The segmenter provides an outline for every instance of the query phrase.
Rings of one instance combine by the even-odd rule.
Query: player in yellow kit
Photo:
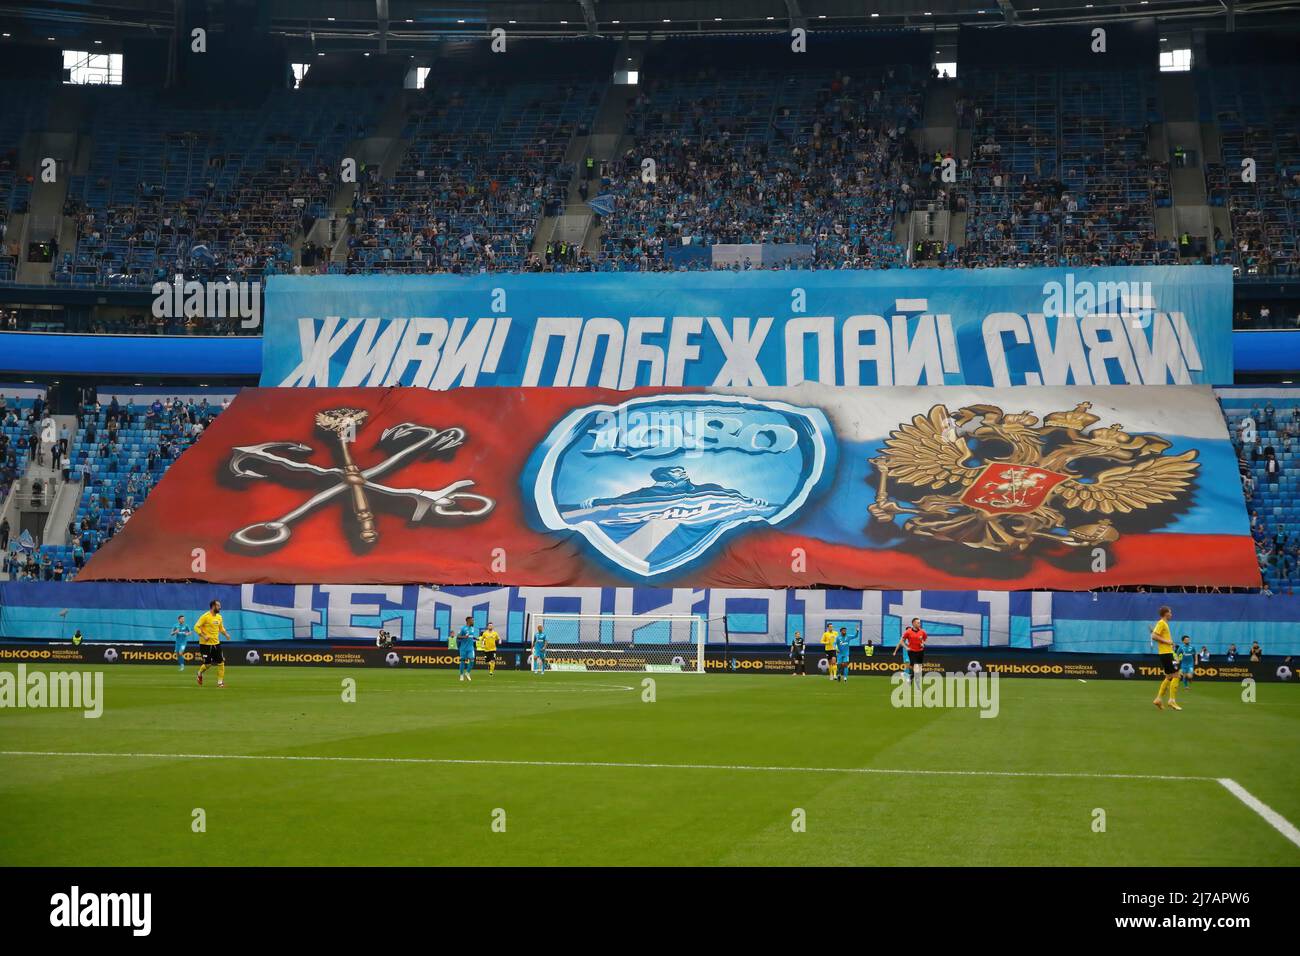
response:
[[[1182,710],[1176,700],[1176,694],[1179,684],[1178,667],[1175,661],[1174,644],[1168,623],[1172,616],[1172,609],[1163,605],[1159,610],[1160,618],[1151,630],[1152,638],[1156,644],[1162,671],[1164,675],[1153,703],[1159,709],[1163,709],[1164,705],[1162,700],[1167,688],[1168,692],[1168,702],[1171,709]]]
[[[835,680],[837,672],[837,655],[836,651],[838,635],[831,622],[827,622],[825,630],[821,638],[827,658],[829,675],[831,680]]]
[[[202,687],[204,671],[215,665],[218,673],[218,688],[225,688],[224,679],[225,665],[220,642],[221,636],[232,639],[225,627],[220,613],[221,607],[219,600],[212,600],[208,611],[201,615],[194,625],[194,632],[198,634],[202,661],[197,674],[197,684]]]
[[[480,634],[479,643],[479,648],[483,653],[489,668],[489,675],[494,674],[497,655],[497,648],[500,638],[493,624],[489,622],[485,630]]]

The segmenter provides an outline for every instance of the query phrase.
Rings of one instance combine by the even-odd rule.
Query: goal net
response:
[[[540,624],[546,637],[545,667],[554,671],[704,673],[705,622],[703,618],[689,615],[661,615],[565,614],[532,614],[528,629],[531,643]]]

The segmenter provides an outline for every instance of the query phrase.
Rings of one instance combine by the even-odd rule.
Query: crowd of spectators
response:
[[[711,267],[711,263],[674,258],[670,249],[692,245],[772,243],[812,247],[795,265],[814,268],[888,268],[906,264],[906,249],[895,237],[895,225],[917,202],[938,192],[930,158],[922,158],[910,133],[920,124],[922,86],[912,83],[901,67],[795,76],[765,86],[754,76],[705,69],[678,82],[670,78],[651,83],[636,96],[627,118],[629,136],[624,152],[605,168],[599,191],[616,197],[616,212],[604,221],[601,254],[594,268],[643,271]],[[721,101],[738,87],[750,94],[739,117],[720,109]],[[654,175],[645,175],[644,159],[654,160]]]
[[[43,398],[27,401],[0,393],[0,510],[4,507],[9,495],[18,487],[18,481],[25,471],[28,461],[36,458],[39,452],[41,430],[46,411]]]
[[[85,561],[124,527],[155,486],[171,463],[199,438],[211,421],[230,403],[228,398],[210,404],[206,398],[169,398],[166,402],[156,399],[148,404],[121,403],[114,395],[106,406],[91,394],[82,401],[75,438],[64,433],[51,447],[53,467],[63,469],[65,478],[80,483],[81,497],[75,518],[68,526],[67,544],[25,548],[11,534],[3,559],[4,569],[16,580],[72,580]]]
[[[1300,451],[1300,405],[1290,404],[1277,409],[1271,400],[1262,405],[1255,403],[1246,414],[1226,413],[1242,483],[1242,488],[1260,570],[1267,592],[1276,588],[1290,594],[1300,580],[1300,535],[1288,530],[1284,514],[1277,510],[1279,501],[1293,498],[1294,464]]]
[[[973,146],[969,175],[972,195],[965,240],[955,263],[963,267],[1176,264],[1182,251],[1177,240],[1156,238],[1153,209],[1170,202],[1169,163],[1148,153],[1149,120],[1156,119],[1149,76],[1133,71],[1115,76],[1090,72],[1001,70],[977,73],[958,105],[959,124],[971,130]]]
[[[1154,74],[1143,71],[976,69],[957,82],[900,66],[794,70],[678,64],[650,75],[629,104],[620,152],[582,177],[566,157],[574,136],[590,129],[601,103],[601,82],[535,78],[494,82],[478,76],[440,75],[406,105],[405,154],[391,176],[363,165],[351,205],[334,216],[339,150],[371,127],[384,98],[375,94],[347,115],[302,91],[269,100],[246,143],[210,113],[132,101],[130,92],[99,93],[107,108],[90,111],[97,148],[89,175],[74,178],[63,213],[75,221],[75,245],[54,258],[55,281],[86,285],[144,285],[181,273],[189,278],[250,280],[288,272],[656,271],[705,269],[1068,266],[1231,262],[1249,276],[1293,273],[1300,220],[1300,137],[1284,125],[1300,114],[1295,92],[1275,91],[1264,106],[1248,105],[1263,80],[1241,81],[1231,70],[1202,82],[1201,101],[1223,127],[1223,163],[1204,165],[1209,202],[1231,207],[1232,235],[1156,237],[1154,211],[1171,203],[1170,162],[1149,152],[1153,124],[1162,120]],[[576,175],[582,199],[604,196],[614,211],[597,217],[597,252],[553,245],[534,254],[541,219],[563,212]],[[930,154],[915,144],[926,94],[941,82],[954,88],[957,128],[970,133],[970,155]],[[919,238],[906,248],[906,216],[915,209],[952,212],[960,242]],[[718,244],[780,244],[796,251],[758,261],[694,254]],[[0,281],[13,278],[19,251],[2,235],[7,209],[0,205]],[[1268,169],[1255,184],[1237,181],[1238,156],[1261,156]],[[958,173],[954,182],[939,177],[949,159]],[[311,229],[321,216],[329,218],[329,230]]]
[[[1223,163],[1206,165],[1207,196],[1211,206],[1227,206],[1231,218],[1233,243],[1218,239],[1213,261],[1234,264],[1244,276],[1291,276],[1300,274],[1300,67],[1293,65],[1226,66],[1197,74],[1202,120],[1218,125]]]
[[[85,131],[95,138],[89,172],[71,177],[63,215],[75,222],[75,247],[55,256],[54,281],[76,285],[140,286],[184,272],[192,278],[250,280],[293,270],[295,244],[328,206],[340,180],[340,161],[347,143],[364,134],[385,96],[365,89],[344,92],[286,91],[271,94],[257,109],[198,108],[167,102],[151,93],[120,89],[81,90],[89,108]]]
[[[49,332],[84,334],[168,335],[226,336],[231,335],[262,335],[262,327],[236,317],[159,317],[150,311],[102,308],[94,310],[34,309],[0,309],[0,331]]]
[[[424,97],[410,107],[404,136],[409,146],[394,175],[383,177],[377,167],[366,169],[346,218],[348,230],[346,272],[438,272],[519,271],[526,268],[541,218],[561,212],[575,169],[563,159],[575,135],[590,128],[600,101],[600,83],[535,77],[506,83],[441,76],[431,78]],[[313,255],[314,271],[338,271],[327,259]]]

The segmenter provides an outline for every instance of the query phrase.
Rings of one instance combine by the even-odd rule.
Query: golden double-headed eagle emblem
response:
[[[1165,456],[1172,443],[1155,434],[1128,434],[1120,423],[1093,429],[1101,418],[1090,413],[1091,402],[1080,402],[1073,410],[1049,413],[1041,419],[1028,411],[1008,414],[996,406],[980,404],[963,407],[952,413],[942,404],[891,432],[881,455],[871,460],[880,473],[877,497],[868,510],[879,522],[890,522],[899,514],[909,514],[902,528],[909,533],[995,551],[1024,551],[1041,539],[1075,547],[1105,546],[1121,537],[1112,517],[1178,501],[1188,489],[1198,468],[1196,449]],[[905,486],[896,493],[907,505],[891,498],[891,484]],[[1094,514],[1099,520],[1070,525]]]

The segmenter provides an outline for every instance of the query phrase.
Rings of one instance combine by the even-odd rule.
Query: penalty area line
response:
[[[460,765],[514,767],[691,770],[738,772],[797,773],[1015,778],[1101,779],[1146,781],[1224,782],[1215,777],[1073,771],[1027,771],[949,770],[893,768],[739,765],[560,760],[522,760],[478,758],[394,757],[371,756],[115,752],[39,751],[3,750],[0,756],[22,757],[217,760],[371,763],[427,765]]]
[[[1300,830],[1288,820],[1260,800],[1231,778],[1218,778],[1217,782],[1292,843],[1300,848]]]

